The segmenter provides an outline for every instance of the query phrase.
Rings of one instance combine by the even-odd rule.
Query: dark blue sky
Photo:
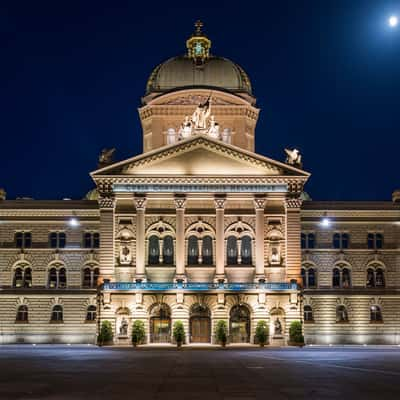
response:
[[[309,0],[240,2],[224,1],[147,2],[127,1],[1,1],[0,6],[0,133],[1,137],[0,186],[5,188],[9,198],[29,196],[39,199],[81,198],[93,185],[88,173],[95,169],[99,152],[104,147],[117,147],[117,160],[141,153],[141,130],[137,110],[151,69],[165,59],[185,52],[185,41],[193,29],[193,22],[200,17],[205,23],[204,29],[213,42],[212,52],[232,59],[243,66],[250,76],[261,112],[258,125],[256,147],[258,152],[279,160],[284,160],[283,148],[287,146],[297,146],[303,153],[305,169],[313,173],[306,189],[314,199],[351,200],[390,199],[392,190],[400,187],[399,173],[400,123],[400,26],[394,30],[387,28],[386,20],[391,13],[400,14],[400,1],[379,0]]]

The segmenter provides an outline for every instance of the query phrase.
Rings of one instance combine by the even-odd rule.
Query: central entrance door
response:
[[[153,307],[151,313],[150,322],[151,342],[156,343],[167,343],[171,341],[171,322],[170,311],[169,307],[165,304],[161,304]]]
[[[237,305],[232,308],[230,314],[230,335],[232,343],[248,343],[250,338],[250,315],[249,311],[246,306],[241,305]]]
[[[211,326],[210,315],[209,309],[205,306],[199,304],[195,304],[191,309],[190,326],[190,334],[192,343],[209,343],[210,341]]]

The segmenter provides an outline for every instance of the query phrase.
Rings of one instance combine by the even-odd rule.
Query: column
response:
[[[286,215],[286,276],[288,281],[294,280],[300,283],[301,279],[301,242],[300,238],[301,232],[301,219],[300,217],[301,199],[287,199],[285,203]]]
[[[135,279],[138,281],[144,280],[146,276],[145,273],[145,213],[146,197],[135,197],[136,217],[136,274]]]
[[[216,261],[216,281],[225,280],[225,265],[224,254],[225,250],[224,229],[224,212],[225,198],[215,198],[216,218],[216,249],[215,253]]]
[[[105,195],[100,194],[99,202],[100,212],[100,236],[101,240],[100,253],[100,274],[101,276],[100,281],[105,280],[115,280],[114,261],[114,211],[115,201],[112,195],[109,194]]]
[[[202,249],[203,245],[202,247],[203,240],[204,239],[200,238],[198,240],[198,264],[202,264],[203,260],[202,255]]]
[[[185,203],[186,201],[184,197],[175,197],[176,219],[176,275],[175,280],[185,280]]]
[[[256,216],[255,229],[255,253],[256,281],[263,280],[265,279],[264,260],[264,211],[266,202],[265,198],[255,198],[254,203]]]

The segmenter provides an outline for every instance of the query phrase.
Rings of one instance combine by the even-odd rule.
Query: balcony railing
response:
[[[104,290],[134,291],[135,290],[160,291],[175,290],[200,291],[218,290],[229,291],[263,290],[273,291],[292,290],[297,290],[298,287],[296,283],[278,282],[256,283],[215,283],[211,282],[199,283],[171,282],[106,282],[103,286]]]

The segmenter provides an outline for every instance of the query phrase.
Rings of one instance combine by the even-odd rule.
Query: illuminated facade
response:
[[[187,43],[187,55],[170,59],[156,67],[150,76],[139,112],[143,133],[143,153],[121,162],[111,162],[110,153],[103,152],[100,168],[90,174],[98,188],[84,201],[0,200],[0,343],[21,342],[43,342],[94,343],[100,322],[107,320],[113,324],[115,344],[129,344],[133,320],[141,319],[146,324],[147,342],[170,342],[173,322],[179,319],[184,323],[187,343],[214,343],[213,330],[218,319],[228,321],[230,343],[253,342],[256,324],[260,320],[269,321],[271,345],[287,344],[289,324],[295,320],[302,320],[307,343],[398,343],[400,296],[397,292],[400,276],[400,193],[394,194],[391,202],[316,202],[306,199],[303,188],[310,174],[302,169],[301,156],[296,150],[286,150],[287,162],[279,162],[255,153],[254,138],[259,113],[248,76],[240,66],[210,52],[211,42],[203,33],[199,22]]]

